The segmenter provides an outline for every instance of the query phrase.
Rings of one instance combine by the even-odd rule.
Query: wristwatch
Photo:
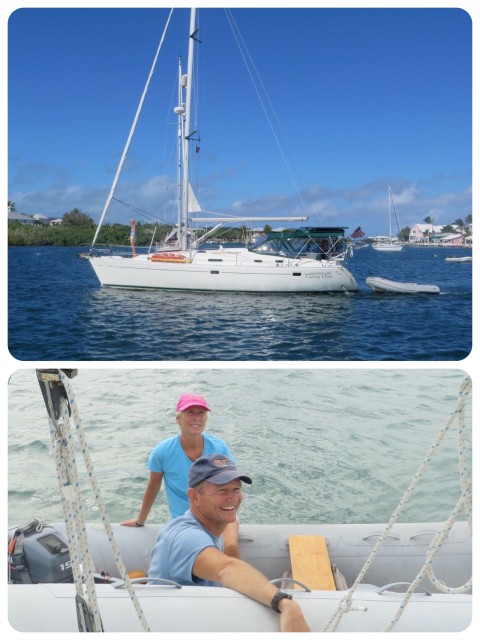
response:
[[[271,608],[280,615],[281,612],[278,606],[280,601],[285,598],[290,600],[294,599],[292,595],[285,592],[278,590],[272,599],[271,604]]]

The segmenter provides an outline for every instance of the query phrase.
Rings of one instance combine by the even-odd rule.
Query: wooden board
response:
[[[325,536],[311,535],[295,535],[289,537],[289,545],[292,570],[292,577],[312,589],[325,590],[336,590],[329,557],[326,540]],[[296,585],[295,588],[302,588]]]

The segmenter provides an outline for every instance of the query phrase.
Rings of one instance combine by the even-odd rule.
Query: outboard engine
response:
[[[9,572],[10,582],[17,584],[73,582],[72,564],[67,543],[62,533],[51,526],[36,520],[28,525],[16,529],[9,541]]]

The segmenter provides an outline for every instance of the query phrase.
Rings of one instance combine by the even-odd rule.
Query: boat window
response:
[[[258,238],[256,242],[249,246],[249,250],[258,254],[272,254],[280,255],[290,258],[300,258],[305,257],[321,259],[336,259],[343,258],[347,247],[344,240],[344,228],[326,228],[308,227],[279,232],[272,232]]]

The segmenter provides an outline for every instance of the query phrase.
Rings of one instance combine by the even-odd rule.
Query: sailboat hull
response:
[[[398,252],[402,251],[403,247],[403,245],[392,243],[380,243],[378,244],[374,244],[372,245],[373,249],[377,251],[390,252]]]
[[[107,256],[91,257],[90,262],[102,286],[145,289],[163,289],[197,291],[220,291],[231,292],[278,293],[355,292],[359,289],[354,277],[344,266],[334,261],[307,259],[287,259],[277,256],[256,255],[246,250],[235,251],[215,250],[202,252],[184,253],[189,262],[160,262],[152,261],[150,256],[140,255],[134,258],[129,257]]]

